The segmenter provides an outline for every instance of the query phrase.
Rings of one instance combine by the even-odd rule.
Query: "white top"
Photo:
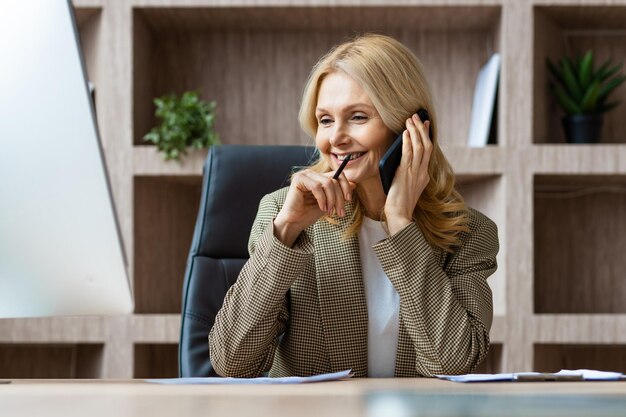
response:
[[[383,270],[379,260],[371,247],[388,236],[381,222],[370,219],[364,216],[359,236],[361,262],[368,314],[368,377],[394,377],[399,328],[399,295]]]

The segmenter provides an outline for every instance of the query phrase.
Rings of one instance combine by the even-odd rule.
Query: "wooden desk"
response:
[[[529,395],[564,394],[573,399],[580,398],[580,394],[616,396],[626,401],[626,382],[496,383],[474,384],[462,384],[432,379],[357,379],[344,381],[299,385],[240,385],[205,385],[169,386],[144,383],[138,380],[127,381],[81,380],[19,380],[7,385],[0,385],[0,417],[28,417],[52,416],[120,417],[133,416],[150,417],[195,416],[212,417],[221,416],[236,417],[240,416],[273,417],[341,416],[346,417],[371,415],[371,399],[383,392],[405,392],[423,395],[427,393],[442,394],[468,394],[479,397],[483,394],[524,396]],[[509,414],[503,411],[502,416]]]

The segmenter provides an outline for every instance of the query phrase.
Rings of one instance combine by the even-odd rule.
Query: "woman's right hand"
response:
[[[288,247],[292,247],[300,233],[307,227],[315,222],[325,214],[331,215],[336,214],[343,217],[345,213],[344,205],[346,201],[351,201],[353,192],[356,187],[355,183],[349,182],[343,171],[337,181],[332,178],[335,172],[320,173],[307,169],[296,173],[292,178],[291,184],[284,204],[274,221],[274,233],[279,240]]]

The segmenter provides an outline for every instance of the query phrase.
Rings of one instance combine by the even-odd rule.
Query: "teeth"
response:
[[[346,159],[350,154],[345,154],[347,155],[337,155],[338,160],[342,161]],[[364,154],[362,153],[353,153],[351,159],[356,159]]]

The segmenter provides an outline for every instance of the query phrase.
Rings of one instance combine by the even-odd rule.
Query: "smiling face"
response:
[[[386,127],[367,94],[351,77],[340,71],[336,71],[326,76],[320,86],[316,111],[318,126],[315,141],[320,153],[335,171],[340,165],[343,159],[349,154],[353,156],[345,167],[344,172],[349,181],[355,182],[365,192],[382,190],[378,168],[378,163],[392,142],[395,135]]]

